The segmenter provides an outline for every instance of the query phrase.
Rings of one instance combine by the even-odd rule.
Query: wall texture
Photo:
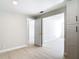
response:
[[[0,51],[3,50],[14,48],[16,47],[20,47],[21,45],[21,47],[25,45],[26,47],[28,43],[28,37],[27,28],[27,24],[26,17],[23,15],[12,13],[4,12],[0,12]]]

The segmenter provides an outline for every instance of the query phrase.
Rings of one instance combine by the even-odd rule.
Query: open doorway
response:
[[[43,43],[43,47],[44,47],[48,48],[52,53],[53,51],[53,55],[57,57],[58,55],[58,58],[61,58],[59,59],[63,58],[64,54],[64,13],[59,14],[55,15],[49,17],[43,18],[42,26],[43,36],[42,35]]]

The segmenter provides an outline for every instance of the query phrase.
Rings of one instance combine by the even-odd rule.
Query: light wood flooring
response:
[[[38,47],[31,45],[29,47],[20,49],[13,51],[1,54],[0,55],[0,59],[63,59],[63,50],[62,52],[63,48],[63,44],[62,46],[63,42],[63,40],[61,39],[59,40],[51,41],[50,43],[46,44],[42,47]],[[47,45],[49,44],[52,46]]]

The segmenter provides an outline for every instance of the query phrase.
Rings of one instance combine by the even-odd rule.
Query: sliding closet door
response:
[[[36,46],[42,46],[42,20],[43,19],[39,18],[35,20],[35,42],[34,42]]]

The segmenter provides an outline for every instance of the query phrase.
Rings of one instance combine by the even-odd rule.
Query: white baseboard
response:
[[[11,51],[22,48],[27,47],[29,46],[25,45],[21,45],[23,46],[19,46],[12,48],[1,50],[0,49],[0,54],[3,53],[5,53]]]

